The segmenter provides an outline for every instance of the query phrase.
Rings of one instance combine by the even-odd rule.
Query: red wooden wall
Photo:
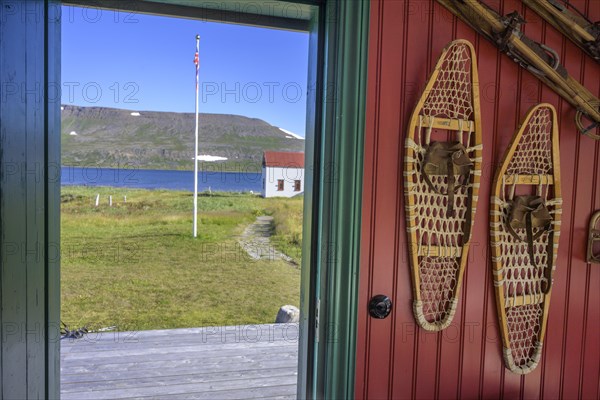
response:
[[[551,90],[432,0],[372,0],[363,204],[363,217],[356,385],[356,398],[593,398],[600,398],[600,265],[586,265],[585,258],[588,219],[593,211],[600,208],[600,144],[577,133],[573,123],[574,109]],[[402,171],[405,130],[411,112],[442,48],[455,37],[472,40],[478,56],[483,127],[484,167],[472,247],[458,310],[452,325],[441,333],[431,333],[418,328],[413,319],[411,285],[406,240]],[[563,194],[563,222],[546,339],[541,363],[535,371],[526,376],[514,375],[503,367],[488,243],[489,194],[494,171],[520,120],[529,107],[543,101],[555,105],[559,114]],[[505,14],[516,9],[526,16],[526,34],[556,49],[570,73],[596,95],[600,92],[600,66],[518,0],[485,0],[487,4]],[[385,320],[373,320],[367,314],[367,300],[378,293],[390,295],[394,304],[393,314]],[[600,20],[600,0],[571,0],[595,21]]]

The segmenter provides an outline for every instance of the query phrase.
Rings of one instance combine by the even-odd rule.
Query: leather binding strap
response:
[[[549,274],[552,267],[552,249],[553,237],[551,229],[552,218],[541,197],[528,195],[529,196],[518,196],[513,199],[507,225],[507,230],[517,241],[526,241],[531,266],[535,266],[534,242],[542,236],[545,232],[550,231],[548,253],[548,265],[544,274]],[[523,228],[526,230],[526,238],[523,240],[515,230]],[[548,278],[545,293],[549,290],[552,280]],[[539,229],[537,233],[533,233],[534,227]]]
[[[459,142],[432,142],[427,149],[424,162],[423,175],[425,181],[431,190],[439,194],[448,195],[447,216],[454,216],[454,211],[455,193],[469,182],[470,175],[473,167],[473,163],[469,158],[463,145]],[[443,193],[440,189],[437,189],[431,180],[430,175],[441,175],[443,174],[447,176],[447,193]],[[457,182],[455,174],[461,175],[462,181]]]

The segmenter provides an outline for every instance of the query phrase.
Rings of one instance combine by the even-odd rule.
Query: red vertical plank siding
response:
[[[593,210],[600,208],[600,144],[578,134],[573,124],[574,109],[551,90],[517,65],[433,0],[372,0],[369,53],[360,288],[356,382],[356,398],[388,398],[599,398],[600,391],[600,266],[586,264],[585,259],[588,220]],[[472,245],[457,313],[451,326],[439,333],[426,332],[416,325],[412,311],[412,293],[405,222],[402,172],[406,124],[442,48],[456,38],[468,38],[475,46],[478,58],[484,150],[483,171]],[[546,338],[541,362],[536,370],[525,376],[515,375],[504,368],[489,250],[489,198],[493,176],[517,126],[527,109],[541,101],[556,105],[559,117],[563,195],[563,222]],[[598,96],[600,89],[600,66],[518,0],[494,1],[486,3],[504,13],[517,10],[527,17],[526,34],[556,50],[572,76]],[[373,320],[367,314],[368,299],[379,293],[391,296],[394,306],[392,314],[386,320]],[[572,4],[587,12],[591,21],[600,20],[600,0],[571,0]]]
[[[375,186],[375,171],[377,171],[375,163],[377,143],[372,132],[378,131],[377,120],[379,101],[379,78],[381,71],[381,48],[380,44],[382,37],[382,16],[383,6],[378,3],[373,3],[370,10],[370,25],[368,70],[367,95],[372,100],[366,103],[366,130],[368,139],[365,141],[364,168],[373,172],[363,176],[363,185],[371,187]],[[357,331],[363,333],[358,337],[356,353],[356,369],[355,390],[357,399],[362,399],[368,385],[367,377],[370,365],[369,352],[368,353],[370,326],[371,319],[361,315],[357,322]],[[366,310],[371,289],[371,278],[373,265],[371,252],[361,252],[360,261],[362,267],[360,271],[359,310]],[[370,240],[369,247],[371,247],[374,234],[373,221],[375,209],[373,206],[375,194],[373,191],[370,196],[364,195],[362,200],[363,212],[363,221],[361,235],[364,240]]]
[[[586,289],[586,295],[588,299],[586,310],[587,319],[584,321],[585,327],[584,348],[586,349],[583,355],[583,371],[580,384],[582,389],[581,394],[581,398],[593,398],[593,395],[598,392],[600,384],[600,366],[598,362],[600,358],[600,308],[591,306],[593,304],[600,304],[600,270],[600,266],[587,264],[586,271],[588,277]],[[600,182],[594,181],[594,209],[600,209]],[[595,174],[600,174],[600,150],[597,145],[594,158],[595,164],[594,168]]]
[[[582,355],[580,389],[581,398],[592,398],[594,393],[600,398],[600,355],[600,306],[600,265],[585,264],[581,266],[586,272],[586,286],[585,293],[587,301],[584,313],[584,330],[582,340],[582,346],[585,350]],[[600,92],[600,76],[595,69],[596,63],[586,57],[583,82],[591,88],[595,87],[596,93]],[[593,188],[591,201],[589,207],[590,214],[594,211],[600,209],[600,180],[587,178]],[[593,168],[587,176],[591,177],[600,175],[600,144],[597,144],[591,156],[594,161]],[[586,5],[588,9],[587,12],[596,16],[600,16],[600,1],[588,1]],[[585,222],[584,228],[587,233],[587,226],[589,222]]]
[[[585,260],[585,253],[581,250],[586,248],[587,240],[587,229],[589,216],[593,210],[594,192],[595,181],[589,171],[594,171],[594,167],[597,162],[596,155],[596,148],[587,144],[586,138],[580,138],[578,145],[578,158],[575,163],[578,171],[574,184],[572,223],[572,241],[570,251],[571,255],[568,267],[570,276],[568,291],[568,302],[566,322],[565,340],[563,344],[564,360],[564,365],[562,373],[563,383],[560,393],[566,396],[572,393],[581,395],[581,379],[573,379],[583,374],[582,364],[585,352],[577,352],[572,349],[583,349],[585,344],[586,314],[590,312],[589,294],[587,281],[591,278],[587,272],[587,264]],[[583,83],[597,92],[599,75],[594,64],[588,62],[587,57],[578,53],[578,49],[574,47],[568,49],[574,64],[567,66],[573,69],[574,73],[579,73],[579,78]],[[596,331],[596,340],[600,343],[600,332]],[[579,7],[584,8],[585,4],[580,2]]]
[[[398,267],[394,249],[397,245],[398,239],[395,235],[396,223],[388,220],[388,215],[395,212],[394,208],[401,194],[392,189],[375,193],[370,199],[372,210],[367,214],[372,224],[382,228],[371,231],[371,243],[373,250],[369,255],[370,270],[367,284],[369,296],[365,299],[365,306],[371,296],[379,293],[391,295],[394,288],[394,277]],[[388,398],[389,373],[393,359],[391,350],[393,342],[391,335],[393,318],[382,320],[370,320],[366,322],[372,337],[377,337],[378,342],[366,342],[367,348],[365,362],[369,365],[382,366],[377,368],[366,368],[362,377],[365,381],[365,386],[370,388],[369,398]],[[397,188],[397,177],[399,153],[398,140],[399,127],[397,118],[380,119],[369,116],[366,122],[370,124],[367,129],[393,132],[397,135],[380,135],[377,139],[377,145],[365,148],[370,157],[366,161],[370,167],[381,172],[372,177],[375,186]],[[394,94],[401,89],[400,79],[381,86],[369,79],[369,92],[377,92],[380,99],[376,109],[369,108],[375,115],[397,113],[401,100]],[[376,69],[378,74],[389,76],[401,66],[401,55],[393,52],[380,52],[375,61],[370,63],[371,70]],[[392,46],[402,34],[402,26],[395,24],[382,24],[378,26],[381,44],[376,46]],[[372,11],[373,27],[377,26],[378,12],[402,12],[394,2],[380,4],[381,9]]]
[[[391,371],[391,378],[390,393],[399,393],[398,398],[413,398],[415,388],[414,379],[416,375],[417,365],[418,340],[416,324],[408,318],[412,311],[412,299],[410,277],[396,274],[396,284],[394,316],[394,333],[395,341],[392,355],[394,360],[403,359],[406,363],[393,363]],[[407,122],[409,106],[418,96],[419,89],[416,85],[420,82],[414,77],[425,71],[419,71],[419,67],[401,62],[400,68],[394,81],[394,87],[400,95],[401,103],[397,117],[399,126],[397,146],[399,153],[403,155],[402,133]],[[401,46],[400,54],[408,54],[415,51],[412,42],[418,39],[415,35],[415,26],[427,22],[421,17],[413,17],[414,23],[402,24],[402,35],[395,46],[392,42],[389,47],[381,51],[388,51],[397,46]],[[396,251],[398,272],[402,272],[403,266],[407,261],[405,228],[405,220],[399,218],[396,233],[399,242]],[[418,15],[419,9],[412,4],[405,2],[396,2],[391,12],[397,12],[405,22],[412,16]],[[398,193],[402,193],[403,177],[401,173],[403,160],[399,160],[396,171]],[[403,206],[403,198],[400,194],[399,201],[391,215],[397,215]]]

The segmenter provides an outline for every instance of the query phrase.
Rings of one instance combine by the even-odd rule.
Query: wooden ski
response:
[[[558,125],[555,108],[549,104],[541,104],[530,109],[513,138],[494,179],[490,211],[490,231],[494,281],[505,364],[510,371],[519,374],[530,373],[539,363],[545,334],[554,272],[558,250],[562,209]],[[543,208],[547,211],[550,220],[546,226],[533,227],[531,221],[514,230],[514,209],[522,198],[536,198],[541,206],[537,209],[530,207],[530,217]]]
[[[540,16],[566,36],[588,54],[597,61],[600,61],[600,25],[592,23],[586,17],[571,6],[565,4],[559,0],[522,0],[523,3],[533,10]]]
[[[525,21],[516,11],[504,17],[477,0],[436,0],[442,5],[493,43],[500,49],[550,87],[577,109],[576,124],[580,132],[596,140],[600,140],[600,136],[597,132],[600,122],[600,100],[580,83],[570,76],[565,68],[560,62],[558,54],[550,48],[534,41],[525,36],[520,27]],[[591,124],[584,123],[583,119],[591,120]]]
[[[467,40],[456,40],[447,45],[440,57],[412,114],[407,130],[404,164],[404,184],[407,226],[414,298],[413,309],[418,324],[426,330],[437,331],[444,329],[451,323],[456,310],[464,271],[468,256],[471,230],[475,217],[481,174],[482,150],[482,140],[478,74],[474,48]],[[443,161],[435,165],[435,159]]]

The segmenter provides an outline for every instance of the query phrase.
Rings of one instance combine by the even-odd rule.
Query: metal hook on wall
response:
[[[600,210],[597,210],[592,216],[590,220],[588,233],[587,262],[592,263],[600,264],[600,246],[595,246],[599,248],[594,249],[594,247],[597,243],[600,244]]]

